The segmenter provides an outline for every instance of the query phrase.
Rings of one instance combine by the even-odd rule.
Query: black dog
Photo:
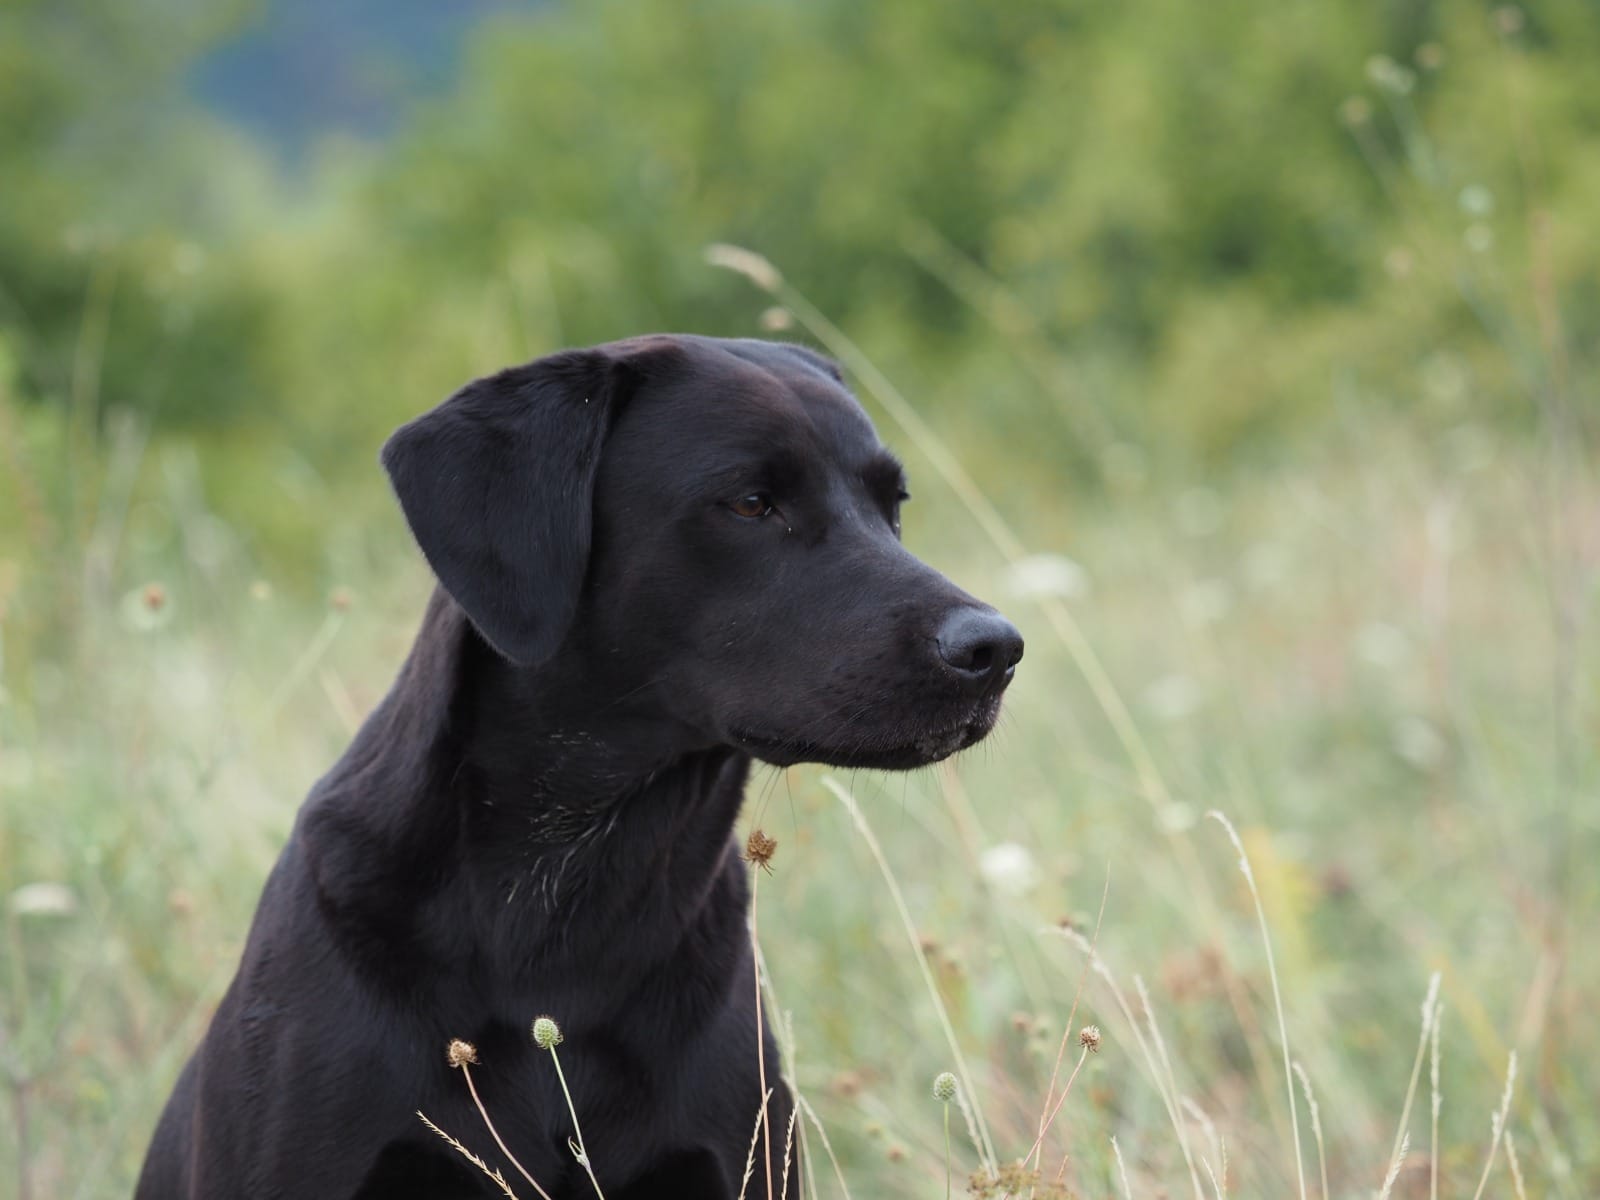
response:
[[[502,1172],[527,1200],[533,1195],[489,1135],[445,1049],[456,1036],[477,1046],[473,1081],[508,1148],[554,1198],[592,1191],[568,1144],[573,1125],[549,1056],[529,1041],[532,1019],[550,1014],[565,1030],[560,1055],[596,1175],[608,1198],[736,1197],[761,1099],[746,871],[731,837],[751,759],[901,770],[935,762],[987,735],[1023,647],[1016,629],[901,548],[898,530],[904,478],[830,362],[798,346],[656,335],[552,356],[475,383],[393,435],[382,456],[414,535],[440,582],[401,676],[334,769],[316,785],[268,882],[236,977],[160,1119],[136,1194],[143,1200],[490,1196],[499,1190],[417,1120],[419,1109]],[[765,1039],[775,1180],[790,1111],[770,1031]],[[759,1160],[749,1194],[767,1194]]]

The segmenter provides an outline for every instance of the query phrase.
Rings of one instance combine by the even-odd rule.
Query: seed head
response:
[[[534,1021],[531,1027],[531,1033],[533,1041],[540,1049],[551,1050],[564,1040],[561,1030],[553,1018],[546,1016],[541,1016]]]
[[[1525,23],[1525,15],[1521,9],[1513,5],[1506,5],[1495,10],[1494,19],[1497,30],[1505,36],[1511,36],[1521,31]]]
[[[745,861],[761,868],[771,875],[771,864],[778,842],[767,835],[759,828],[752,831],[747,840],[744,856]]]
[[[1354,95],[1342,102],[1339,111],[1341,121],[1348,127],[1356,127],[1366,125],[1372,118],[1372,105],[1364,96]]]
[[[956,1098],[957,1092],[957,1082],[953,1073],[947,1071],[939,1074],[935,1079],[933,1085],[933,1094],[935,1099],[948,1104]]]
[[[479,1061],[475,1047],[470,1043],[461,1039],[451,1039],[447,1049],[447,1057],[449,1064],[452,1068],[460,1068],[466,1064],[475,1064]]]
[[[743,275],[759,288],[768,292],[774,292],[782,285],[782,276],[775,266],[763,256],[744,248],[722,243],[716,243],[706,247],[705,258],[708,263]]]
[[[1098,1052],[1102,1039],[1101,1032],[1097,1025],[1090,1024],[1083,1027],[1079,1035],[1079,1045],[1091,1052]]]

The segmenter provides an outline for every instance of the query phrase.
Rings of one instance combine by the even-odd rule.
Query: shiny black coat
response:
[[[530,1043],[529,1023],[549,1014],[565,1031],[560,1053],[598,1179],[607,1197],[736,1197],[761,1096],[746,872],[731,838],[751,759],[904,769],[944,758],[988,733],[1022,646],[1014,628],[909,554],[898,541],[903,477],[830,362],[795,346],[662,335],[553,356],[475,383],[394,434],[382,456],[412,531],[440,582],[396,685],[310,796],[266,885],[238,972],[159,1121],[138,1188],[138,1198],[489,1197],[499,1190],[420,1122],[419,1110],[503,1173],[519,1196],[534,1196],[485,1128],[445,1047],[457,1037],[477,1047],[473,1079],[496,1128],[525,1168],[556,1199],[592,1193],[568,1145],[572,1123],[548,1054]],[[773,1129],[771,1164],[757,1161],[751,1196],[779,1174],[791,1105],[770,1031],[764,1036]]]

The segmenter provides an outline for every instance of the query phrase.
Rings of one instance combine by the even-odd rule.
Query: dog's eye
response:
[[[753,493],[733,501],[730,507],[737,516],[754,519],[767,516],[774,510],[770,497],[763,493]]]

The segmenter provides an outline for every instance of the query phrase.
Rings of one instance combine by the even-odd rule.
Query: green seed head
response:
[[[541,1049],[550,1050],[563,1041],[563,1036],[559,1027],[553,1019],[547,1016],[541,1016],[534,1021],[531,1028],[532,1040]]]
[[[957,1092],[957,1082],[955,1076],[949,1072],[943,1072],[936,1077],[933,1084],[933,1094],[936,1099],[947,1104],[956,1098]]]

